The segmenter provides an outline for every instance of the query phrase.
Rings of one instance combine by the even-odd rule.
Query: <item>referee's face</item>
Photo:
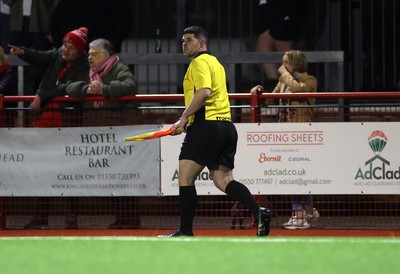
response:
[[[182,38],[182,49],[184,56],[191,58],[192,58],[198,55],[199,52],[203,50],[203,48],[204,42],[195,38],[194,34],[190,34],[186,33],[188,34],[184,34]]]

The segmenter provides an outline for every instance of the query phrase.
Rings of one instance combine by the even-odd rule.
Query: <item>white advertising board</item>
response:
[[[160,129],[157,125],[149,126],[88,127],[84,128],[0,128],[0,196],[157,196],[160,192],[160,164],[159,160],[160,140],[151,140],[143,142],[126,142],[122,138]]]
[[[349,122],[347,123],[267,123],[244,123],[236,124],[239,137],[235,163],[234,176],[236,180],[245,184],[253,194],[400,194],[400,123],[395,122],[385,123],[361,123]],[[166,137],[161,140],[161,190],[163,195],[178,195],[178,157],[184,134],[177,136]],[[220,195],[221,193],[209,178],[209,171],[205,168],[196,182],[198,195]]]

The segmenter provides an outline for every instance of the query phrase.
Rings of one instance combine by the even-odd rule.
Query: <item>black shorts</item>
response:
[[[179,160],[186,159],[194,161],[200,165],[207,166],[211,170],[215,170],[220,165],[233,169],[234,167],[234,158],[236,153],[237,141],[238,137],[236,129],[233,123],[221,121],[206,121],[202,122],[196,122],[189,126],[184,140],[182,144]]]
[[[257,36],[264,32],[268,30],[270,34],[274,39],[282,41],[293,41],[296,37],[297,27],[299,23],[300,14],[301,10],[301,6],[298,4],[299,0],[277,0],[273,1],[269,0],[267,4],[257,5],[256,8],[255,13],[254,30]]]

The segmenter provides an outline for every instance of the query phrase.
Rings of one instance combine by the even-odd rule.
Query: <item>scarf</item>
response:
[[[56,85],[58,85],[60,80],[62,80],[62,79],[67,71],[71,68],[74,63],[75,62],[68,62],[66,63],[65,63],[63,67],[60,71],[57,76],[57,80]]]
[[[116,65],[119,61],[119,57],[117,55],[113,55],[108,58],[96,69],[94,69],[90,68],[89,74],[91,82],[92,81],[97,81],[102,82],[102,78],[108,74]],[[100,108],[104,106],[104,102],[102,101],[94,101],[92,105],[96,108]]]

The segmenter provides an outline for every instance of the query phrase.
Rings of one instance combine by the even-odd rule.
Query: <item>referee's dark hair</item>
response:
[[[208,33],[203,27],[197,26],[191,26],[184,29],[183,34],[194,34],[194,37],[197,39],[204,39],[206,42],[208,39]]]

